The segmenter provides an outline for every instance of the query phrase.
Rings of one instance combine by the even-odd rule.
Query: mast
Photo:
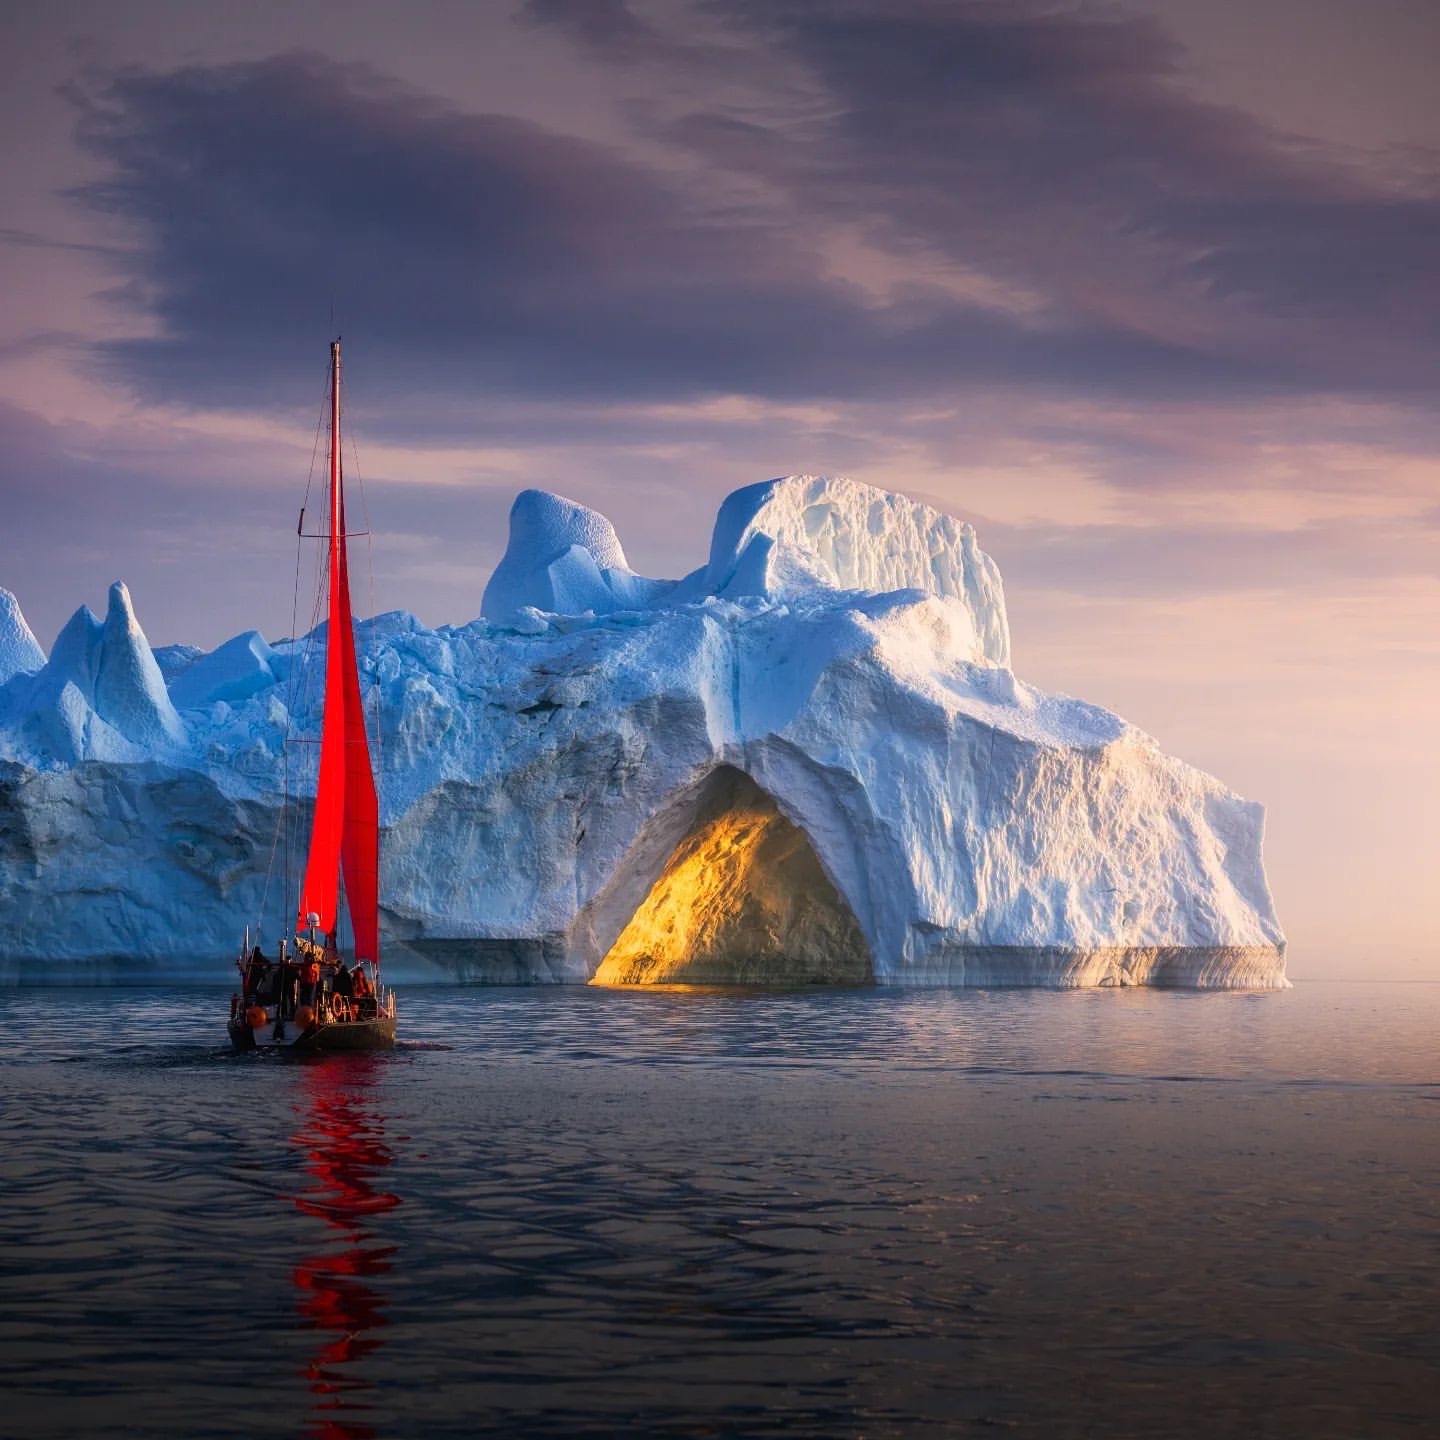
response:
[[[340,341],[338,337],[331,344],[331,402],[329,486],[330,516],[329,536],[331,543],[330,559],[333,565],[337,552],[343,556],[345,552],[345,537],[342,512],[343,506],[340,435],[340,396],[341,372]]]
[[[343,872],[357,958],[378,962],[378,809],[359,685],[350,592],[340,429],[341,342],[331,344],[331,402],[328,555],[328,594],[327,652],[319,774],[313,824],[296,929],[306,928],[313,913],[323,931],[335,931],[340,876]]]

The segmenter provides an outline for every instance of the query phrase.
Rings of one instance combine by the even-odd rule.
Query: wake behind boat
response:
[[[235,1049],[369,1050],[393,1047],[396,1033],[395,996],[381,984],[378,925],[378,805],[358,676],[351,600],[340,435],[340,343],[331,344],[329,470],[327,521],[328,628],[318,784],[294,936],[281,939],[273,959],[258,944],[251,950],[248,933],[237,964],[242,978],[242,990],[232,996],[228,1030]],[[339,923],[341,874],[353,941],[353,970],[341,953]]]

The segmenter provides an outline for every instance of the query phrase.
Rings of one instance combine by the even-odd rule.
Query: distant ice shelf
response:
[[[798,475],[737,490],[720,507],[706,563],[678,581],[636,575],[608,519],[568,499],[531,489],[514,502],[509,549],[486,586],[480,620],[431,630],[401,611],[359,625],[362,679],[382,733],[382,925],[390,974],[504,982],[674,980],[912,984],[1284,987],[1284,941],[1263,872],[1263,812],[1104,709],[1028,687],[1013,674],[1002,578],[969,525],[915,501],[848,480]],[[104,621],[80,609],[45,656],[8,591],[0,601],[0,981],[222,980],[247,922],[278,939],[284,920],[281,878],[265,883],[282,799],[285,736],[319,733],[306,667],[323,667],[324,637],[271,644],[252,630],[207,653],[182,645],[151,652],[124,585],[113,586]]]

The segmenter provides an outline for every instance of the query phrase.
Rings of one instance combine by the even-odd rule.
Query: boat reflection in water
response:
[[[317,1235],[316,1252],[293,1270],[301,1325],[316,1332],[315,1346],[304,1373],[314,1398],[306,1434],[312,1440],[367,1440],[378,1433],[364,1421],[369,1404],[366,1360],[379,1348],[386,1319],[384,1298],[369,1282],[389,1271],[395,1247],[378,1241],[370,1225],[372,1218],[399,1205],[399,1197],[379,1186],[379,1177],[392,1160],[373,1093],[383,1071],[384,1057],[357,1053],[317,1059],[303,1066],[297,1088],[299,1125],[292,1141],[306,1152],[307,1184],[294,1201],[299,1209],[327,1226],[324,1245]]]

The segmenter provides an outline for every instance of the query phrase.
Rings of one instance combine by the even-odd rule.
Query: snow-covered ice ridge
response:
[[[1001,577],[970,526],[906,498],[847,480],[794,476],[737,490],[719,510],[707,563],[679,582],[635,575],[608,520],[545,491],[523,491],[512,508],[510,546],[486,588],[480,620],[432,630],[400,611],[358,625],[363,681],[382,740],[382,923],[391,973],[505,981],[586,981],[708,806],[741,771],[800,829],[861,935],[878,983],[1283,987],[1285,946],[1261,864],[1263,812],[1106,710],[1034,689],[1014,677]],[[0,980],[223,979],[243,926],[259,918],[281,796],[285,733],[313,738],[324,645],[240,635],[210,653],[176,645],[152,653],[123,584],[113,586],[103,622],[82,607],[45,657],[8,591],[0,605]],[[284,924],[278,879],[263,918],[267,940]]]

